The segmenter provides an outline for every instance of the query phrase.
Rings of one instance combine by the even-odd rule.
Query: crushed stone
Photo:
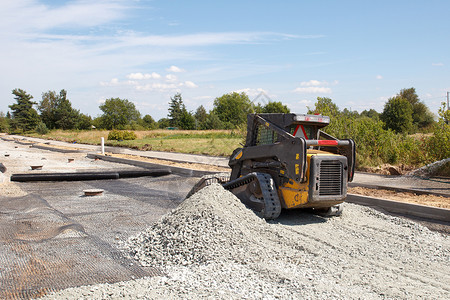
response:
[[[407,174],[409,176],[433,176],[439,169],[443,167],[447,164],[450,164],[450,158],[447,158],[442,160],[431,163],[416,170],[412,171]]]
[[[296,211],[285,211],[279,219],[270,222],[260,219],[251,211],[245,208],[237,198],[216,183],[203,189],[186,200],[182,204],[151,227],[121,243],[122,249],[144,266],[158,266],[166,275],[130,281],[67,289],[47,296],[48,299],[91,299],[95,298],[120,299],[200,299],[204,298],[225,299],[382,299],[391,298],[402,299],[421,298],[450,299],[450,243],[448,236],[433,232],[418,224],[407,220],[383,214],[370,208],[346,203],[343,216],[333,218],[323,218],[306,212]]]

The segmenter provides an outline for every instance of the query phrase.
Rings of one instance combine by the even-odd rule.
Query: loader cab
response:
[[[286,131],[292,135],[296,137],[302,137],[308,140],[315,140],[319,139],[319,130],[325,126],[329,125],[330,121],[329,117],[320,115],[314,115],[298,114],[293,117],[294,121],[293,124],[289,125]]]
[[[287,132],[296,137],[302,137],[308,140],[318,140],[321,132],[320,129],[330,124],[330,119],[328,116],[290,113],[289,114],[275,113],[265,113],[263,114],[259,114],[259,116]],[[280,137],[278,133],[263,124],[256,122],[256,114],[248,114],[246,146],[252,146],[273,144],[280,141]]]

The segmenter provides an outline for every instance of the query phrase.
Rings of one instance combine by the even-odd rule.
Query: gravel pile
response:
[[[419,298],[450,299],[450,242],[447,236],[432,232],[418,224],[402,219],[385,215],[372,209],[346,203],[342,217],[325,219],[306,212],[293,211],[283,212],[281,218],[269,223],[259,218],[243,206],[236,197],[218,185],[211,185],[184,201],[180,206],[144,232],[132,237],[121,246],[143,266],[158,266],[167,275],[118,283],[68,289],[49,296],[50,299],[63,298],[188,299],[206,298],[225,299],[292,299],[296,298],[317,299],[404,299]]]
[[[450,158],[446,158],[446,159],[441,160],[427,165],[420,168],[409,173],[408,174],[408,175],[413,176],[435,176],[436,172],[437,172],[446,165],[450,163]]]
[[[268,258],[276,254],[264,247],[264,240],[260,240],[260,234],[268,229],[267,223],[245,207],[234,195],[223,190],[221,186],[217,184],[213,186],[203,190],[183,202],[180,206],[144,232],[128,240],[127,244],[130,254],[144,265],[156,265],[163,268],[170,265],[181,265],[204,264],[212,262],[218,259],[240,263],[244,263],[253,257]]]

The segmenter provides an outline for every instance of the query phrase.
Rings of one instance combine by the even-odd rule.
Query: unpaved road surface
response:
[[[284,214],[275,222],[267,222],[257,217],[240,203],[238,199],[218,185],[213,185],[202,190],[185,201],[175,210],[146,230],[126,241],[122,248],[143,266],[159,266],[167,275],[111,284],[106,284],[68,289],[49,296],[49,299],[109,298],[144,299],[180,298],[189,299],[205,298],[226,299],[388,299],[448,299],[450,295],[450,241],[448,237],[431,231],[413,222],[389,216],[361,206],[346,204],[343,216],[325,219],[305,212],[292,211]]]
[[[386,215],[369,208],[346,203],[343,216],[334,218],[323,218],[304,211],[286,211],[274,222],[265,222],[248,210],[231,194],[215,184],[179,204],[195,180],[172,175],[164,178],[60,183],[43,182],[10,184],[7,172],[3,178],[0,214],[0,261],[0,290],[4,298],[31,298],[41,296],[50,299],[188,299],[207,298],[230,299],[292,299],[296,298],[317,299],[450,299],[450,236],[431,231],[415,222]],[[0,151],[8,151],[9,156],[0,159],[7,167],[9,172],[29,172],[30,161],[44,162],[43,171],[64,171],[117,168],[117,164],[86,159],[83,153],[70,164],[67,159],[71,154],[53,153],[0,141]],[[81,190],[92,187],[105,189],[105,195],[96,198],[82,197]],[[14,185],[16,192],[9,193]]]

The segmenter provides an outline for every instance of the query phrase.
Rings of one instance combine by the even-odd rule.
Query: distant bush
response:
[[[135,140],[137,137],[135,133],[131,131],[125,131],[113,130],[109,132],[108,136],[108,140],[119,140],[117,141],[126,140]]]
[[[49,131],[49,130],[44,122],[41,121],[37,126],[35,130],[37,133],[43,135],[48,133]]]
[[[448,158],[450,157],[450,125],[447,119],[450,115],[449,111],[445,109],[445,103],[442,103],[442,106],[439,110],[439,122],[435,126],[434,131],[432,136],[428,138],[427,143],[427,152],[430,157],[429,161],[436,161]]]
[[[336,105],[328,98],[318,98],[315,109],[308,112],[311,113],[319,113],[330,116],[331,120],[330,125],[325,127],[324,131],[340,139],[352,138],[356,144],[356,156],[357,166],[377,166],[386,163],[395,165],[401,164],[417,166],[422,165],[431,159],[426,153],[425,140],[419,140],[405,134],[398,134],[389,129],[384,129],[384,123],[377,118],[373,118],[350,113],[344,111],[340,111]]]

